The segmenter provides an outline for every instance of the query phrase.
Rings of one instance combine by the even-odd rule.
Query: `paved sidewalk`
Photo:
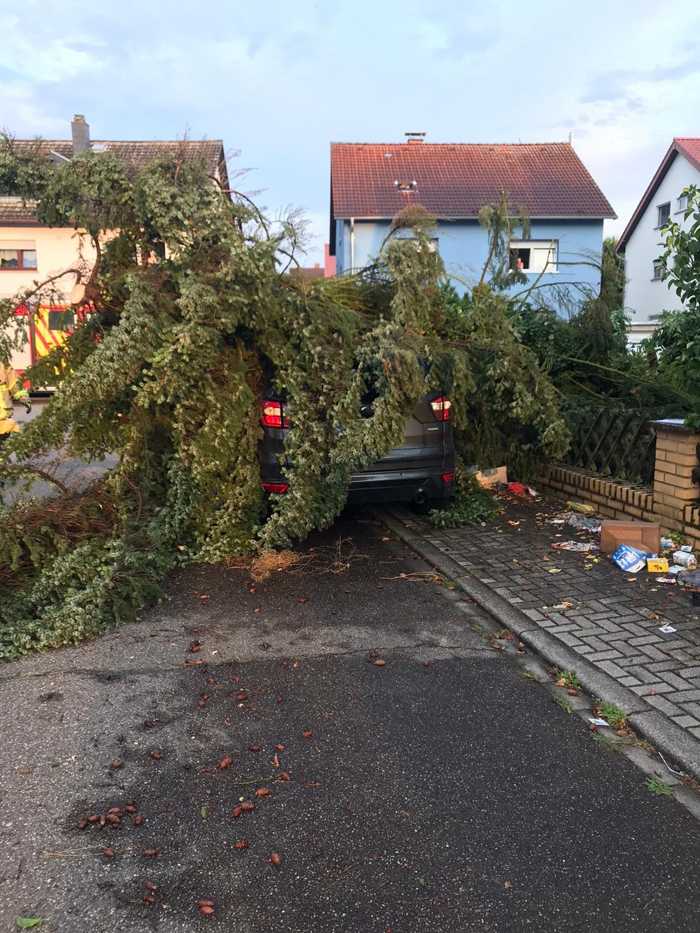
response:
[[[597,537],[550,521],[566,505],[552,498],[525,501],[506,495],[500,499],[506,510],[493,523],[441,531],[403,509],[391,513],[404,527],[403,537],[428,559],[454,578],[464,575],[465,587],[479,602],[554,663],[577,665],[585,686],[600,697],[621,706],[638,719],[637,726],[661,748],[667,747],[696,777],[700,775],[700,612],[691,606],[690,597],[675,586],[660,584],[646,572],[635,575],[622,573],[604,554],[595,563],[589,554],[555,550],[551,544],[572,539],[597,541]],[[668,622],[676,632],[667,636],[659,630]]]

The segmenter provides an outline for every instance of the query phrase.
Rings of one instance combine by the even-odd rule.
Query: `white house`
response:
[[[626,281],[624,299],[625,308],[630,316],[629,344],[637,344],[653,333],[664,310],[682,310],[683,305],[673,289],[660,278],[660,266],[658,260],[663,250],[659,229],[671,218],[684,225],[683,214],[686,204],[681,192],[691,184],[700,185],[700,138],[679,137],[674,139],[619,240],[617,247],[619,252],[624,253]]]

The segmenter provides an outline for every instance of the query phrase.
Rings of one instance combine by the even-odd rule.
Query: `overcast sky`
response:
[[[231,166],[251,169],[241,184],[273,212],[289,204],[305,209],[317,236],[308,261],[318,260],[328,233],[329,141],[401,141],[405,131],[427,131],[430,142],[530,142],[566,140],[571,132],[575,147],[619,215],[608,232],[620,232],[674,135],[700,136],[700,4],[695,0],[599,2],[484,0],[363,0],[230,2],[179,0],[59,0],[0,0],[0,78],[1,84],[0,125],[19,136],[67,137],[73,112],[85,113],[95,138],[223,138],[229,154],[241,153]]]

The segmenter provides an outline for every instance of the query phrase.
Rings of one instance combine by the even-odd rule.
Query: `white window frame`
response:
[[[527,275],[558,274],[558,254],[559,244],[557,239],[545,240],[518,240],[512,239],[509,244],[509,250],[530,250],[529,266],[519,271]],[[537,262],[533,268],[534,253],[547,253],[543,263]]]
[[[684,213],[687,208],[688,204],[688,194],[680,194],[676,200],[676,213]]]
[[[657,220],[656,229],[660,229],[667,223],[670,218],[671,214],[671,202],[669,201],[656,205],[657,213]],[[661,212],[663,208],[668,208],[668,215],[666,219],[662,223],[661,218]]]
[[[651,281],[661,281],[662,279],[660,274],[662,263],[658,258],[653,261],[653,270],[652,277]]]

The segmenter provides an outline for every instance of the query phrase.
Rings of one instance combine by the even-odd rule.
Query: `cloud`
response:
[[[589,92],[581,98],[581,103],[597,103],[601,101],[613,101],[622,100],[627,101],[635,99],[629,89],[642,85],[656,84],[667,81],[677,81],[700,73],[700,58],[696,56],[681,63],[668,65],[659,65],[645,69],[621,69],[609,71],[596,77],[592,83]]]

